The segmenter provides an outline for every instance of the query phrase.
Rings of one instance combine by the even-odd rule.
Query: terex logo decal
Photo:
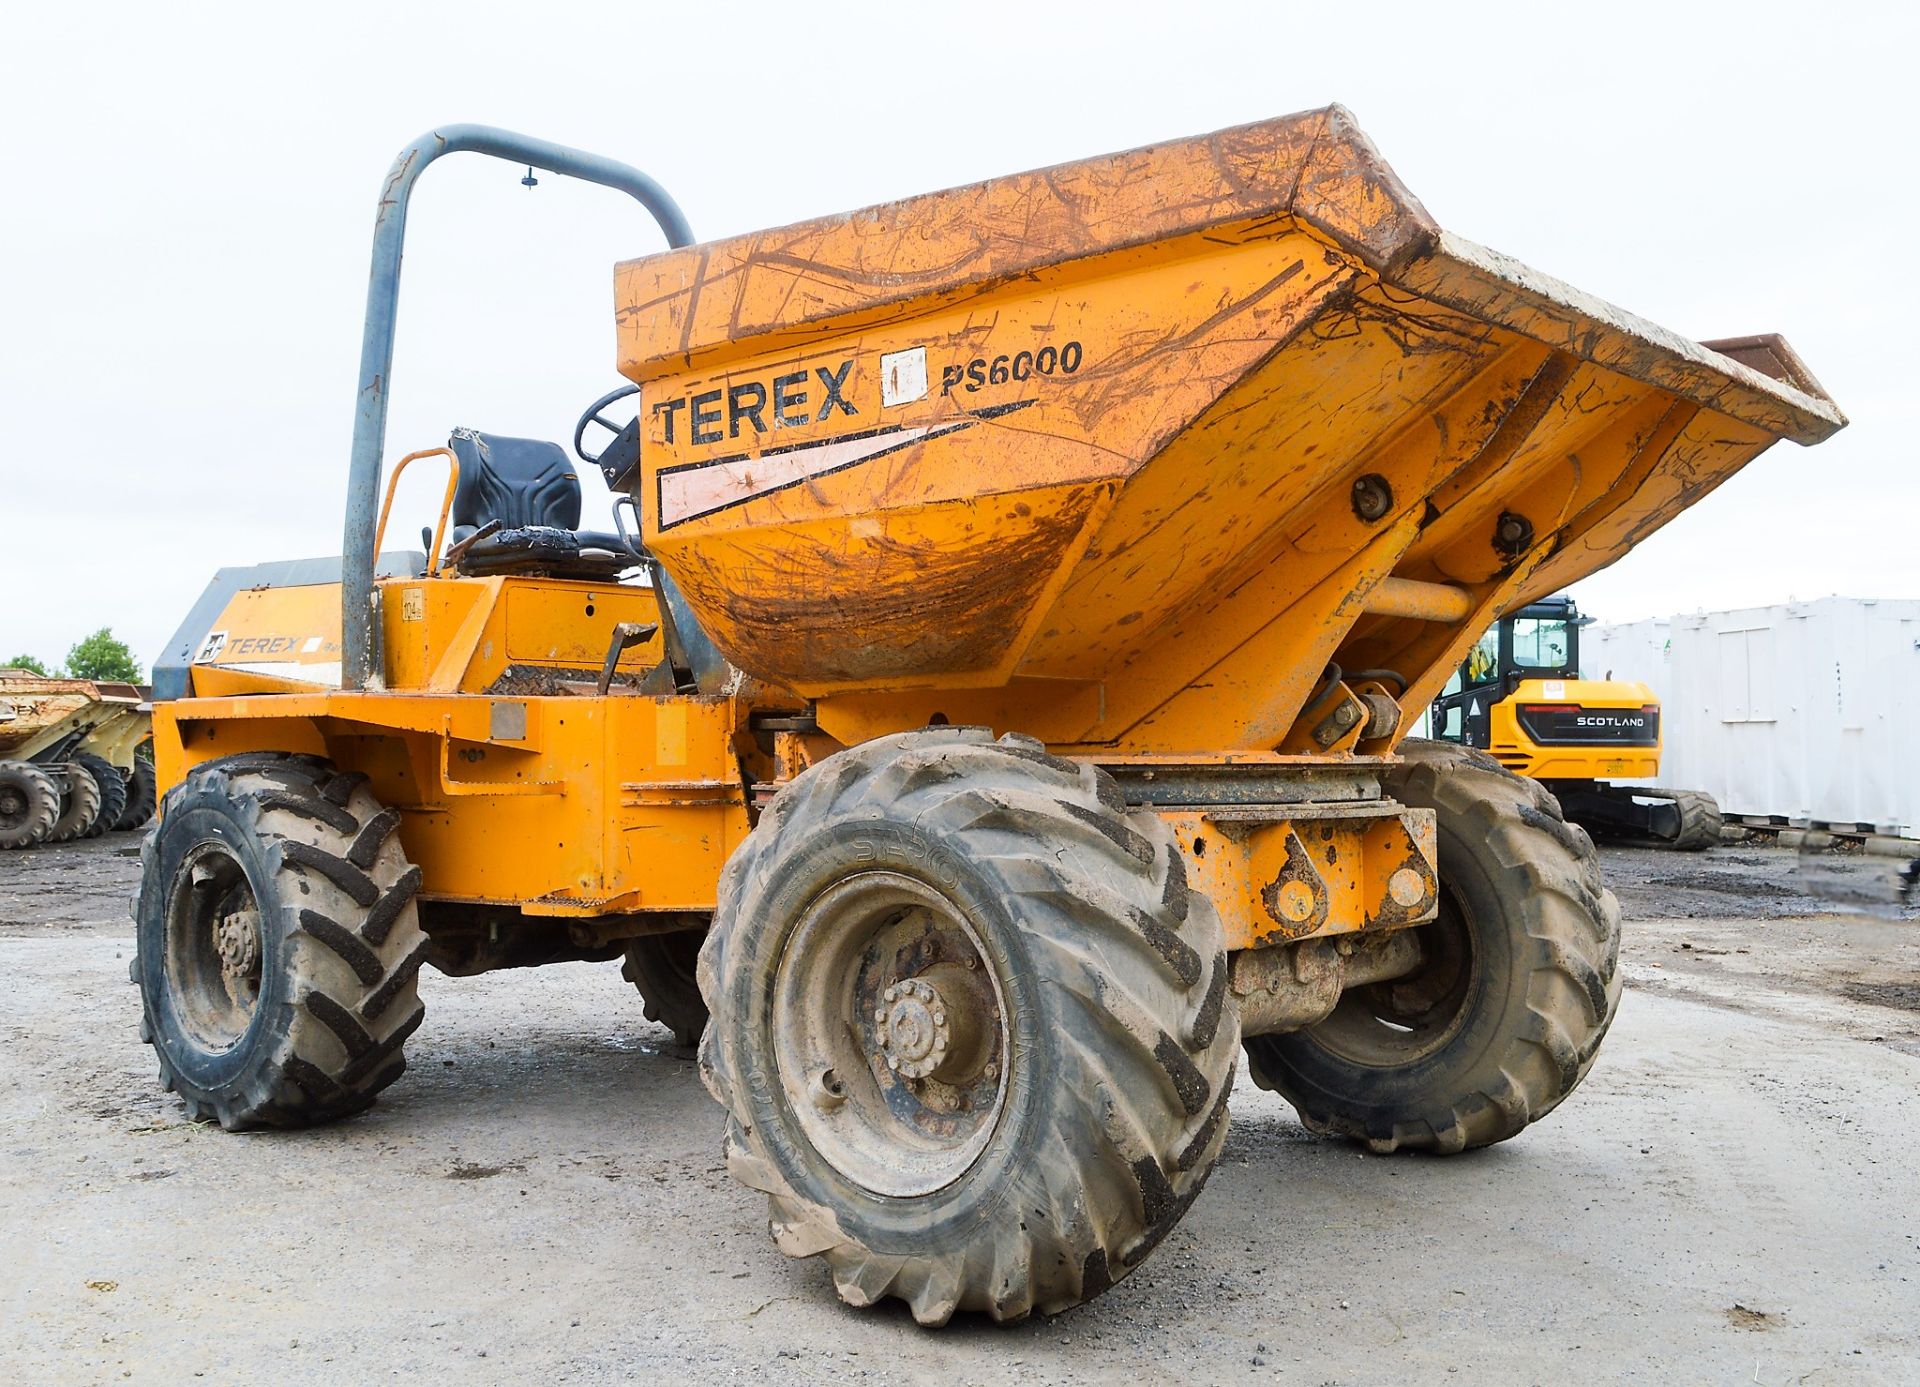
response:
[[[882,427],[774,449],[661,468],[657,475],[659,527],[663,530],[894,453],[926,439],[947,435],[1036,403],[1024,400],[976,410],[960,417],[930,423]],[[841,399],[836,388],[831,403],[822,403],[822,419],[829,408],[855,411]],[[845,379],[845,363],[835,379]],[[707,392],[717,400],[721,392]],[[697,410],[688,417],[699,419]]]
[[[852,418],[860,412],[843,394],[853,363],[850,357],[834,369],[819,367],[782,374],[765,381],[752,380],[655,403],[651,412],[663,420],[663,441],[669,445],[681,441],[677,431],[681,411],[685,409],[685,441],[699,446],[741,436],[743,422],[755,433],[824,422],[839,411]],[[817,385],[819,404],[815,413],[811,405]]]

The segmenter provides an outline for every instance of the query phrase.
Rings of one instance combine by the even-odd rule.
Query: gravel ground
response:
[[[235,1136],[187,1123],[136,1037],[125,901],[138,864],[127,835],[0,858],[0,1250],[0,1380],[30,1382],[368,1382],[858,1381],[871,1383],[1390,1382],[1920,1383],[1920,922],[1827,912],[1826,898],[1874,895],[1889,864],[1732,847],[1696,857],[1611,850],[1607,869],[1626,906],[1628,994],[1597,1068],[1573,1100],[1512,1143],[1450,1160],[1373,1156],[1305,1134],[1284,1102],[1241,1083],[1226,1154],[1207,1192],[1147,1266],[1092,1305],[1053,1320],[920,1331],[903,1310],[844,1309],[817,1264],[787,1261],[769,1243],[758,1198],[729,1181],[718,1157],[719,1119],[687,1053],[649,1023],[613,965],[575,965],[466,980],[423,978],[429,1013],[406,1077],[366,1116],[318,1132]]]

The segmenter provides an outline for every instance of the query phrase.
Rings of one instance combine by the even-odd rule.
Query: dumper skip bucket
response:
[[[641,465],[615,482],[635,492],[647,539],[722,652],[742,670],[817,701],[842,737],[936,716],[1020,726],[1059,746],[1145,753],[1280,746],[1331,664],[1372,673],[1416,710],[1488,620],[1610,563],[1781,437],[1812,444],[1846,422],[1785,342],[1768,336],[1697,345],[1438,228],[1338,106],[623,263],[616,269],[620,370],[643,387]]]

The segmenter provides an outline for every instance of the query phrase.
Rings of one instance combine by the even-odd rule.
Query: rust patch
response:
[[[1298,833],[1289,829],[1285,862],[1278,875],[1261,890],[1262,905],[1276,928],[1259,936],[1261,944],[1276,939],[1295,939],[1313,933],[1327,922],[1330,907],[1328,886],[1300,841]]]
[[[1388,880],[1401,871],[1412,871],[1421,881],[1421,896],[1415,903],[1402,905],[1390,892],[1382,896],[1375,911],[1366,917],[1363,929],[1388,928],[1407,923],[1424,916],[1437,896],[1437,877],[1416,844],[1410,843],[1409,853],[1388,875]]]

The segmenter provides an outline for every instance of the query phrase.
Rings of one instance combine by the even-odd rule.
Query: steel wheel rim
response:
[[[243,1039],[259,1006],[264,950],[257,899],[243,866],[223,842],[209,841],[195,846],[185,854],[171,881],[165,916],[166,977],[173,1009],[186,1033],[211,1052],[231,1049]]]
[[[1387,1069],[1399,1068],[1437,1053],[1454,1039],[1466,1022],[1474,977],[1475,949],[1465,907],[1455,893],[1442,883],[1437,919],[1419,928],[1424,957],[1420,965],[1405,976],[1345,990],[1331,1015],[1311,1028],[1312,1039],[1324,1049],[1357,1065]]]
[[[774,978],[770,1014],[782,1104],[805,1140],[839,1174],[876,1195],[905,1198],[931,1194],[954,1183],[976,1164],[993,1138],[1006,1107],[1010,1044],[1004,988],[980,934],[957,903],[924,882],[893,871],[873,871],[842,880],[813,898],[788,937]]]

